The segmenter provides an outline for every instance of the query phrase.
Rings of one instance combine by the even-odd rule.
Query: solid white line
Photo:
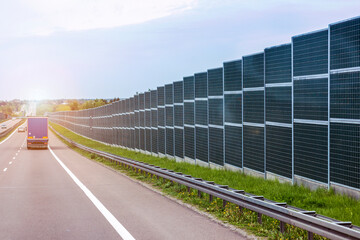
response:
[[[6,167],[3,171],[5,171],[3,172],[7,171],[7,169]]]
[[[106,208],[86,186],[69,170],[66,166],[55,154],[50,147],[49,145],[48,147],[51,153],[58,162],[60,164],[73,180],[81,189],[85,194],[91,201],[95,206],[103,215],[107,220],[124,240],[135,240],[134,238],[125,228]]]

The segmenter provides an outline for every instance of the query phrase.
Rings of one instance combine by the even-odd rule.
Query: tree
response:
[[[79,110],[79,102],[76,100],[70,100],[68,104],[71,110]]]
[[[71,109],[69,105],[63,104],[61,104],[57,106],[55,111],[57,112],[60,111],[70,111]]]

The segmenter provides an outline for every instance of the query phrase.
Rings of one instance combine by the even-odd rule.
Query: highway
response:
[[[5,142],[0,145],[0,239],[208,239],[244,239],[237,233],[184,206],[177,203],[125,176],[88,159],[71,150],[49,131],[50,146],[51,150],[26,150],[26,133],[15,133]]]
[[[22,120],[20,119],[10,119],[12,120],[8,120],[4,122],[0,123],[0,126],[3,125],[4,124],[6,125],[6,129],[2,129],[1,126],[0,129],[0,134],[5,131],[9,128],[11,127],[20,121]]]

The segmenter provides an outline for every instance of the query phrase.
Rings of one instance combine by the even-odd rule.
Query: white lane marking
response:
[[[6,172],[7,170],[7,168],[3,168],[5,169],[2,171]]]
[[[17,157],[13,157],[13,160],[17,159],[15,158]]]
[[[14,154],[17,156],[18,154],[19,153]]]
[[[18,150],[18,154],[20,151],[21,150]],[[20,149],[21,149],[21,148],[20,147]]]
[[[12,161],[10,161],[9,163],[11,166],[12,162]]]
[[[65,165],[55,154],[50,147],[49,145],[48,147],[51,153],[58,162],[60,164],[73,180],[81,189],[85,194],[91,201],[95,206],[103,215],[107,220],[124,240],[135,240],[135,239],[125,228],[111,213],[96,197]]]

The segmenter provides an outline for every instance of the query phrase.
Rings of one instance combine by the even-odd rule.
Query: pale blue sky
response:
[[[0,9],[0,100],[20,99],[65,98],[102,98],[125,97],[175,81],[182,80],[183,77],[212,68],[221,66],[224,61],[234,60],[246,55],[262,51],[264,48],[290,42],[291,36],[327,27],[329,23],[360,15],[360,0],[335,1],[327,0],[298,1],[284,0],[270,1],[210,0],[154,0],[150,1],[142,0],[63,0],[56,1],[34,0],[1,1]]]

